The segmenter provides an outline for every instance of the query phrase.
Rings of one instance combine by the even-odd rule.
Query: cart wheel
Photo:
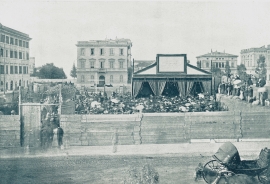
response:
[[[203,177],[206,183],[210,183],[214,181],[218,176],[220,171],[226,170],[226,167],[222,165],[217,161],[216,160],[212,160],[208,162],[204,165],[204,168]]]
[[[270,180],[269,176],[268,169],[263,170],[261,173],[258,174],[258,178],[261,183],[266,184],[270,184]]]

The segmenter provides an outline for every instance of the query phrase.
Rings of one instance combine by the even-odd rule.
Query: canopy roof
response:
[[[240,161],[240,156],[236,147],[230,142],[227,142],[223,144],[213,156],[216,160],[225,165],[235,165],[239,164],[241,160]]]
[[[171,73],[165,73],[167,74],[157,72],[157,62],[155,62],[155,63],[145,68],[134,73],[133,76],[134,79],[139,78],[206,78],[210,79],[212,78],[212,74],[211,73],[194,66],[190,64],[187,64],[187,68],[186,73],[175,73],[169,74]]]

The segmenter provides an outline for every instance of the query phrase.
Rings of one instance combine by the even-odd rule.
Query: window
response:
[[[23,58],[24,60],[25,58],[25,52],[22,52]]]
[[[15,66],[15,74],[18,74],[18,66]]]
[[[221,68],[221,63],[217,63],[219,64],[219,68]]]
[[[23,66],[23,74],[26,74],[26,66]]]
[[[24,40],[23,43],[23,47],[26,47],[25,42]]]
[[[110,55],[114,55],[114,49],[112,48],[110,48]]]
[[[3,42],[4,44],[5,40],[5,35],[1,35],[1,42]]]
[[[14,38],[11,37],[10,40],[10,44],[14,45]]]
[[[14,74],[13,67],[14,66],[10,66],[10,74]]]
[[[19,59],[22,59],[22,52],[19,52]]]
[[[15,39],[15,45],[18,45],[18,39]]]
[[[91,48],[91,55],[94,55],[94,48]]]
[[[2,48],[1,48],[0,52],[0,56],[3,57],[4,52]]]
[[[231,62],[231,67],[234,68],[234,62]],[[249,63],[248,64],[249,66]]]
[[[26,59],[29,60],[29,53],[27,51],[26,55]]]
[[[19,66],[19,74],[22,74],[22,66]]]
[[[10,50],[10,58],[13,58],[13,51]]]
[[[102,47],[100,50],[100,55],[104,55],[104,49]]]
[[[26,48],[29,48],[29,42],[26,42]]]
[[[83,48],[81,48],[81,55],[84,56],[85,54],[85,49]]]
[[[94,68],[95,64],[95,61],[90,61],[90,68]]]
[[[5,73],[8,74],[8,65],[6,65],[6,69]]]
[[[206,62],[206,68],[209,68],[209,62]]]
[[[0,65],[0,74],[4,74],[4,65]]]
[[[86,81],[83,79],[85,79],[83,74],[81,77],[81,82],[82,82]]]
[[[222,62],[222,68],[224,68],[224,62]]]
[[[120,75],[120,82],[123,82],[123,75]]]
[[[8,50],[6,50],[6,57],[8,57]]]
[[[14,51],[14,58],[18,58],[17,51]]]
[[[208,57],[207,60],[209,59]]]
[[[6,43],[9,44],[9,38],[10,37],[6,36]]]
[[[113,75],[110,75],[110,83],[113,83]]]
[[[124,49],[120,49],[120,55],[124,55]]]
[[[13,90],[13,81],[11,81],[10,84],[10,90]]]
[[[81,68],[85,68],[85,61],[84,60],[80,60]]]
[[[119,61],[119,68],[123,69],[121,68],[123,68],[123,64],[124,62],[123,61]]]
[[[104,61],[100,61],[100,68],[104,68]]]
[[[114,68],[114,61],[111,60],[110,63],[110,68]]]
[[[26,74],[28,74],[28,66],[26,66]]]
[[[94,82],[94,75],[91,75],[90,81],[93,82]]]
[[[22,46],[22,40],[19,40],[19,46]]]

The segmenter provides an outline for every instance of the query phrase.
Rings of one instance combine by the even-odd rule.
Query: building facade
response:
[[[109,40],[98,40],[82,41],[78,41],[77,45],[77,86],[92,87],[103,87],[108,85],[116,87],[127,85],[128,81],[128,68],[131,67],[131,51],[132,43],[130,39],[123,39]]]
[[[35,66],[35,57],[30,57],[29,64],[29,69],[28,70],[30,71],[28,71],[30,75],[33,74],[34,74]]]
[[[241,50],[241,64],[244,64],[247,70],[247,74],[255,74],[255,69],[257,66],[257,60],[258,60],[260,55],[263,55],[265,58],[267,73],[267,80],[270,80],[270,45],[266,46],[268,47],[263,46],[258,48],[253,48],[245,49]]]
[[[237,60],[238,56],[236,55],[225,53],[225,51],[223,52],[212,52],[212,49],[211,52],[200,56],[197,56],[197,65],[202,69],[211,72],[212,65],[213,66],[222,70],[220,71],[225,71],[226,62],[228,62],[231,70],[232,75],[233,74],[237,72]]]
[[[19,85],[20,86],[28,87],[30,81],[29,66],[29,43],[31,39],[28,34],[23,33],[19,31],[9,28],[0,24],[0,91],[4,92],[18,89]]]

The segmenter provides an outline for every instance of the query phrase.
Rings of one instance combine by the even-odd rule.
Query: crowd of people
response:
[[[76,95],[76,98],[74,99],[76,107],[75,110],[77,114],[132,114],[141,112],[144,113],[172,112],[198,112],[219,111],[223,111],[227,110],[226,106],[216,102],[215,97],[207,94],[199,94],[194,97],[190,96],[184,97],[177,96],[173,97],[163,96],[151,96],[147,98],[135,98],[131,96],[131,93],[127,93],[123,94],[113,93],[109,98],[106,94],[98,93],[100,94],[90,93],[86,92]]]

